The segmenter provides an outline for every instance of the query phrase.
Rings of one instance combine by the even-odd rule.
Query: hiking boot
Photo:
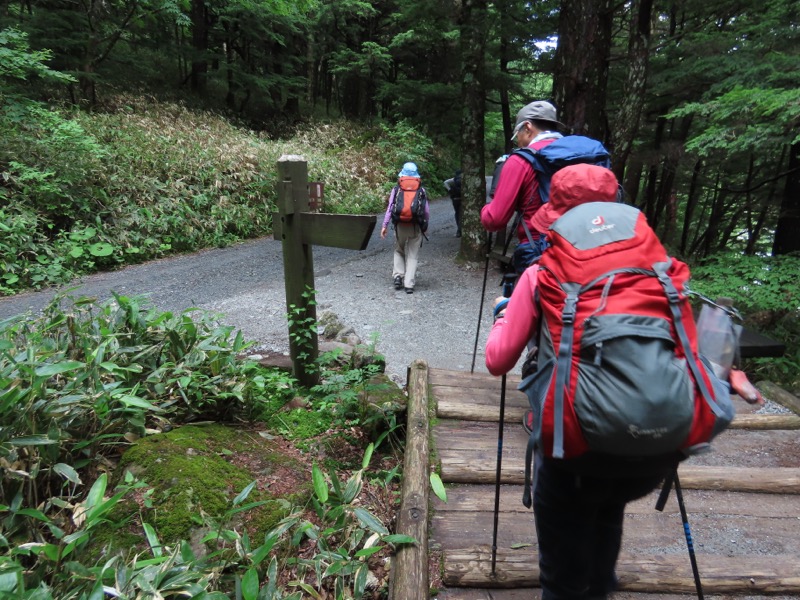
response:
[[[398,275],[394,279],[394,286],[396,290],[399,290],[403,288],[403,282],[402,277]]]
[[[405,292],[408,294],[413,294],[414,291],[413,288],[405,288]]]
[[[455,237],[460,238],[462,234],[461,235],[461,231],[460,229],[456,231]]]
[[[533,410],[529,410],[524,413],[522,420],[523,427],[528,434],[532,434],[533,428]]]

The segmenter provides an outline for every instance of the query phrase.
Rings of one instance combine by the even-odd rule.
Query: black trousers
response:
[[[604,599],[617,588],[615,568],[621,545],[625,507],[628,502],[643,497],[659,486],[664,477],[664,472],[632,477],[610,477],[579,475],[563,468],[551,459],[544,459],[537,454],[534,481],[533,503],[539,550],[540,581],[542,588],[542,600]]]
[[[457,232],[461,232],[461,197],[454,197],[451,198],[453,206],[456,225],[457,227]]]

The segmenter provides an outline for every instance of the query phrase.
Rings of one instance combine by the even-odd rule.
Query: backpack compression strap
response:
[[[574,324],[577,311],[576,307],[580,290],[577,284],[563,284],[562,287],[566,293],[565,305],[562,314],[562,332],[556,364],[556,373],[554,407],[554,434],[552,456],[558,458],[564,458],[564,391],[570,380],[572,360],[572,349],[574,337]]]
[[[688,365],[705,400],[716,417],[724,417],[725,413],[715,400],[713,395],[707,386],[693,353],[684,324],[679,304],[681,296],[667,273],[668,263],[655,263],[653,267],[663,287],[668,299],[674,322],[676,331],[684,351]]]
[[[532,485],[533,483],[531,474],[533,473],[532,467],[533,457],[536,445],[535,436],[536,435],[535,430],[532,430],[526,449],[525,462],[524,484],[523,499],[523,505],[527,508],[532,508]]]

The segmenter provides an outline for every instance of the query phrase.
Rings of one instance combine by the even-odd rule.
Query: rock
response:
[[[326,309],[317,314],[317,326],[318,334],[325,339],[332,340],[336,339],[338,335],[344,328],[344,326],[334,312]]]
[[[300,408],[306,409],[310,406],[309,402],[304,397],[296,396],[290,401],[282,407],[281,411],[289,411]]]
[[[389,376],[383,373],[374,376],[362,385],[359,391],[359,413],[357,417],[362,427],[367,434],[370,440],[374,441],[392,426],[404,422],[402,415],[407,407],[407,398],[403,390],[394,383]],[[393,421],[391,415],[395,416]]]
[[[352,364],[352,355],[356,347],[343,342],[326,340],[320,340],[318,346],[320,354],[332,352],[338,352],[339,356],[336,362],[344,368]]]
[[[347,327],[340,330],[337,334],[335,338],[336,341],[347,343],[354,346],[361,344],[361,340],[352,327]]]

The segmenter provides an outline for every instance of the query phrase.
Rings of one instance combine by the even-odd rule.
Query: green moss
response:
[[[141,439],[126,452],[120,462],[118,473],[120,479],[127,470],[154,489],[151,508],[144,511],[143,518],[155,528],[162,542],[168,544],[189,538],[209,520],[216,521],[222,517],[236,495],[251,482],[279,467],[295,469],[298,476],[307,479],[305,466],[278,452],[270,442],[254,433],[220,425],[188,426]],[[286,513],[286,502],[281,502],[267,491],[256,487],[246,501],[266,501],[264,505],[253,509],[247,516],[248,527],[254,535],[259,535],[273,527]],[[290,502],[304,502],[310,493],[311,486],[310,482],[297,488],[286,500]],[[246,454],[255,456],[258,460],[242,462],[257,464],[258,472],[250,472],[245,468],[236,464],[236,459]]]
[[[267,423],[268,427],[276,430],[287,437],[296,441],[299,448],[308,449],[307,440],[313,440],[332,427],[334,416],[332,411],[321,411],[299,408],[294,410],[273,415]]]

